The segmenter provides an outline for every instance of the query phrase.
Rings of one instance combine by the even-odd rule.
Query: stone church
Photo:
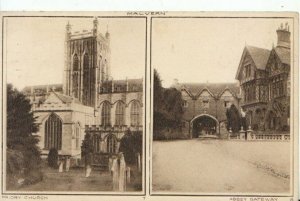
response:
[[[110,71],[110,39],[110,35],[108,31],[104,35],[100,33],[98,26],[98,21],[96,17],[93,21],[93,27],[91,31],[84,30],[80,32],[72,32],[70,23],[66,24],[65,43],[65,63],[63,84],[36,86],[29,86],[24,88],[23,92],[31,100],[33,113],[36,118],[36,122],[39,126],[39,131],[35,134],[39,139],[39,146],[42,152],[42,156],[46,156],[51,148],[56,148],[60,155],[69,156],[73,158],[80,158],[82,141],[86,132],[93,130],[98,131],[93,136],[94,152],[101,153],[117,153],[119,148],[120,141],[128,130],[142,134],[143,130],[143,79],[135,79],[113,80]]]
[[[290,86],[291,72],[290,65],[291,53],[289,25],[286,23],[284,27],[283,23],[277,30],[277,46],[272,48],[271,50],[250,46],[246,46],[243,51],[239,66],[236,75],[236,79],[239,81],[241,89],[241,98],[242,96],[241,106],[246,113],[247,124],[252,126],[252,129],[258,131],[271,131],[269,133],[289,131],[290,125]]]

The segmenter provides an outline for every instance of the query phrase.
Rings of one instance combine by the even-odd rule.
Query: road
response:
[[[155,141],[153,144],[153,161],[152,168],[153,172],[152,181],[152,189],[154,193],[161,192],[188,192],[208,194],[211,193],[268,193],[283,193],[287,194],[289,191],[290,179],[290,166],[289,164],[290,142],[254,142],[238,141],[204,140],[194,139],[188,140],[161,142]]]

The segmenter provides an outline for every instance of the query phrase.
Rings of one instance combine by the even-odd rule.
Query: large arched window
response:
[[[55,149],[60,150],[61,150],[62,146],[62,122],[58,116],[54,113],[52,113],[46,121],[45,124],[45,149],[57,148]]]
[[[138,102],[137,101],[133,101],[131,105],[131,109],[130,113],[131,123],[132,126],[136,126],[140,125],[140,120],[139,116],[140,116],[139,112],[140,110],[140,106]]]
[[[83,57],[83,104],[88,105],[90,105],[91,96],[90,98],[91,81],[90,78],[91,78],[89,66],[89,56],[86,52]]]
[[[120,126],[124,125],[124,110],[125,108],[124,103],[123,103],[119,101],[116,106],[115,120],[115,124],[116,126]]]
[[[108,102],[104,102],[102,107],[101,116],[101,120],[102,120],[101,122],[102,126],[109,126],[111,125],[110,120],[110,115],[111,107],[109,103]]]
[[[73,89],[74,97],[77,98],[78,98],[79,94],[79,89],[78,72],[77,72],[79,69],[79,60],[77,54],[75,54],[73,58],[73,72],[74,70],[73,75]]]
[[[115,153],[117,152],[116,148],[117,150],[117,141],[115,136],[111,134],[107,136],[107,152],[110,153]]]
[[[75,54],[73,58],[73,71],[78,71],[79,67],[79,60],[77,54]]]

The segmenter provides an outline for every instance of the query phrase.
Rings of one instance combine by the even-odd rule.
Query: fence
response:
[[[228,139],[232,140],[238,140],[259,141],[289,141],[290,139],[290,134],[258,134],[252,132],[254,131],[250,129],[246,131],[242,130],[238,133],[234,134],[230,132],[228,138]]]

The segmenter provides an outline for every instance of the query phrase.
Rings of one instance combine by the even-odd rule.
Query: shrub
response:
[[[48,163],[49,167],[56,168],[58,168],[58,153],[57,149],[53,148],[51,148],[48,154]]]

